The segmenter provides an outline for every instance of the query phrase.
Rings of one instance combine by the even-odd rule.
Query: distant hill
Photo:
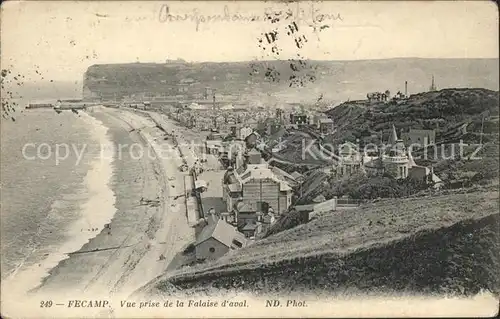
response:
[[[408,81],[409,93],[426,91],[431,83],[431,76],[434,74],[438,88],[457,87],[477,87],[498,90],[499,83],[498,60],[494,59],[434,59],[403,58],[399,59],[348,61],[273,61],[217,63],[213,62],[189,63],[182,61],[174,61],[162,64],[148,63],[113,64],[91,65],[84,74],[84,93],[85,97],[96,96],[121,96],[146,92],[161,93],[172,97],[179,94],[180,86],[190,87],[186,95],[201,95],[205,87],[212,87],[220,94],[248,101],[257,98],[265,103],[292,102],[313,103],[322,94],[325,101],[334,104],[344,101],[364,98],[368,92],[387,90],[394,92],[404,89],[404,82]],[[304,82],[302,87],[296,87],[297,80]]]

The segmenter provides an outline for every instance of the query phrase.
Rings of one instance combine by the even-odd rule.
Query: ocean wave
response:
[[[108,129],[103,123],[89,115],[82,112],[81,118],[88,126],[93,135],[93,139],[98,141],[102,151],[99,155],[94,153],[88,170],[80,187],[69,193],[61,196],[51,204],[50,211],[43,224],[39,226],[36,234],[32,237],[31,244],[24,248],[25,258],[21,260],[2,283],[2,290],[9,291],[9,297],[23,295],[27,292],[38,287],[49,274],[51,269],[55,267],[62,261],[69,258],[69,254],[80,249],[100,232],[111,220],[116,211],[115,206],[115,195],[110,185],[113,174],[113,163],[115,150],[108,134]],[[48,241],[39,241],[44,234],[54,232],[57,227],[65,222],[68,226],[56,236],[52,235],[51,239],[56,242],[42,247],[39,243]],[[74,219],[71,223],[66,222],[70,219]]]

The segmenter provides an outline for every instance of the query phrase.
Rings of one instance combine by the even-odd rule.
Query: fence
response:
[[[338,199],[337,200],[337,206],[359,206],[362,202],[361,200],[348,198],[340,198]]]

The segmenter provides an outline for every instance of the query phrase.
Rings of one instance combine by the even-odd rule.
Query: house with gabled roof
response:
[[[433,167],[429,167],[418,165],[415,162],[412,156],[411,152],[408,152],[409,163],[408,168],[409,166],[409,173],[408,177],[424,183],[431,186],[436,189],[443,187],[444,183],[434,172]]]
[[[269,166],[262,158],[261,153],[254,149],[248,152],[245,164],[236,169],[232,168],[227,171],[223,180],[223,197],[227,207],[227,210],[235,212],[236,219],[238,223],[238,216],[250,215],[250,219],[257,220],[256,212],[267,214],[270,209],[278,215],[285,213],[291,205],[293,191],[292,187],[297,186],[295,179],[289,174],[277,168]]]
[[[251,148],[256,146],[259,139],[260,141],[261,137],[259,133],[255,131],[252,131],[251,133],[244,138],[246,144],[248,148]]]
[[[410,128],[409,132],[401,134],[402,138],[406,145],[414,145],[414,148],[419,147],[426,147],[427,145],[431,145],[435,144],[436,134],[436,129],[429,130],[421,129],[414,129]]]
[[[198,235],[195,244],[194,242],[196,258],[199,260],[215,260],[221,257],[231,250],[238,249],[244,247],[247,243],[246,237],[233,226],[229,224],[225,221],[220,219],[209,219],[208,223],[201,231]]]
[[[295,180],[298,184],[301,184],[304,180],[304,178],[303,174],[302,174],[297,171],[295,171],[290,174]]]

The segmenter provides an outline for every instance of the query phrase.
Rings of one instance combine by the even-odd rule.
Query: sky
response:
[[[27,81],[43,81],[36,71],[55,81],[81,81],[85,71],[90,65],[105,63],[151,62],[162,63],[167,59],[183,59],[187,61],[238,61],[297,58],[328,60],[378,59],[400,57],[445,58],[498,58],[498,11],[494,2],[471,1],[461,2],[450,1],[372,2],[305,2],[289,4],[273,2],[243,1],[233,2],[161,1],[94,1],[5,1],[1,7],[1,68],[8,68],[25,75]],[[273,23],[264,20],[265,13],[273,13],[283,11],[280,21]],[[277,37],[271,46],[266,40],[265,34],[277,31]],[[215,14],[226,18],[216,21],[206,21]],[[299,38],[304,39],[300,49],[294,41]],[[292,34],[288,35],[292,22],[296,22]],[[279,51],[279,55],[271,52],[273,44]],[[166,16],[167,5],[170,18]]]

